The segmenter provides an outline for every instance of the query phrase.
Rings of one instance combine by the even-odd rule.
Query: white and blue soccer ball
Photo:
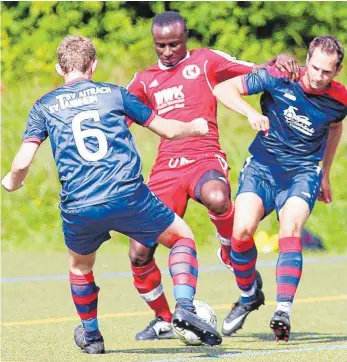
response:
[[[205,322],[209,323],[212,327],[217,328],[217,317],[215,312],[209,304],[203,301],[197,300],[193,300],[193,304],[195,308],[197,316]],[[184,344],[193,346],[197,346],[202,344],[202,342],[198,336],[193,332],[188,330],[182,329],[178,330],[177,328],[173,328],[174,332],[177,338],[179,338]]]

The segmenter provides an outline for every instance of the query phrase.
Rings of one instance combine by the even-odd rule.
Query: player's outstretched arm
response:
[[[330,125],[328,138],[326,148],[324,153],[322,167],[323,165],[323,176],[321,184],[321,189],[319,197],[318,195],[318,200],[328,203],[332,202],[332,192],[330,182],[330,171],[336,152],[338,144],[341,138],[343,126],[342,121],[337,123],[333,123]]]
[[[152,131],[161,137],[171,140],[175,140],[185,138],[191,136],[202,136],[208,134],[208,125],[206,120],[202,118],[198,118],[193,120],[189,122],[182,122],[177,120],[171,119],[165,119],[157,115],[156,115],[147,127]]]
[[[11,170],[2,180],[2,184],[5,189],[9,192],[15,191],[23,186],[25,178],[29,170],[30,166],[39,147],[39,144],[32,142],[28,142],[22,144],[13,161],[12,165]]]
[[[242,82],[242,75],[225,81],[216,85],[213,91],[213,93],[217,98],[220,101],[228,108],[238,113],[247,117],[250,124],[253,129],[257,131],[263,131],[267,133],[270,127],[269,119],[265,116],[260,113],[251,106],[245,101],[241,98],[245,93]]]

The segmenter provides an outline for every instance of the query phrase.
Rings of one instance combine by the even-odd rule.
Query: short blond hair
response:
[[[60,66],[63,72],[66,74],[73,71],[78,71],[86,73],[90,67],[92,61],[96,60],[96,51],[94,46],[91,40],[85,37],[78,35],[71,35],[64,38],[59,45],[57,50],[58,60]]]

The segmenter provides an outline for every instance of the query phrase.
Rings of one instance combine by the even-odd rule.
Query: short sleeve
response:
[[[206,66],[206,70],[207,76],[212,87],[213,87],[217,84],[234,77],[250,73],[253,69],[254,63],[247,62],[238,60],[234,57],[229,54],[222,51],[216,50],[206,49],[206,57],[207,61]]]
[[[145,85],[143,81],[141,81],[140,73],[135,73],[134,77],[132,79],[126,87],[126,88],[129,92],[137,97],[141,102],[149,107],[151,106],[149,100],[145,91]],[[132,124],[133,120],[127,117],[127,123],[129,127]]]
[[[48,137],[48,133],[46,125],[46,121],[42,114],[40,110],[39,104],[37,101],[32,108],[30,112],[27,120],[26,129],[22,138],[22,142],[34,142],[41,143]]]
[[[261,93],[265,91],[269,91],[273,89],[275,84],[275,78],[269,74],[267,69],[263,68],[255,72],[250,73],[242,77],[242,82],[245,94],[251,95],[254,94]]]
[[[347,116],[347,107],[345,107],[343,113],[342,111],[342,115],[335,120],[334,122],[339,123],[337,122],[342,122]]]
[[[120,88],[123,100],[124,111],[125,115],[138,124],[144,126],[146,126],[152,121],[156,114],[153,110],[140,101],[137,97],[130,93],[124,88]]]

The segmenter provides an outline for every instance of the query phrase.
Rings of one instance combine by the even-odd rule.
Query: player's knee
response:
[[[89,274],[93,269],[93,264],[84,263],[80,263],[76,262],[77,263],[70,263],[69,268],[70,272],[71,272],[74,274],[80,275],[80,273],[85,274]]]
[[[139,253],[138,253],[135,251],[130,250],[129,253],[129,257],[132,265],[139,267],[139,266],[143,266],[148,264],[152,261],[153,257],[153,256],[147,254]]]
[[[284,221],[286,222],[282,222],[280,226],[279,236],[280,238],[285,237],[289,237],[293,236],[296,237],[300,237],[301,233],[301,226],[296,223],[293,221]]]
[[[229,209],[230,201],[229,194],[221,190],[212,190],[207,194],[203,196],[203,202],[208,209],[215,214],[220,215],[224,214]]]
[[[150,263],[152,261],[153,257],[153,252],[151,252],[151,249],[143,250],[131,247],[129,251],[129,257],[132,265],[137,267],[146,265]]]
[[[256,227],[250,223],[242,222],[238,222],[234,224],[233,233],[233,237],[238,240],[247,240],[253,237]]]
[[[81,271],[84,275],[90,273],[93,269],[93,268],[95,261],[95,253],[94,253],[87,255],[78,254],[69,249],[69,269],[72,273],[76,274],[80,274]]]

